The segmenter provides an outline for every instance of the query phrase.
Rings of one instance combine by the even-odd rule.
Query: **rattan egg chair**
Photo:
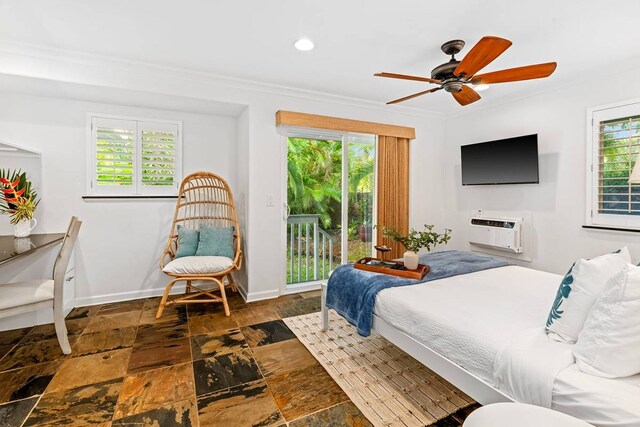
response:
[[[181,183],[172,225],[167,244],[160,261],[162,271],[173,278],[167,285],[155,318],[160,318],[165,307],[173,304],[222,302],[226,316],[230,315],[225,289],[225,279],[233,291],[237,291],[232,273],[241,269],[242,262],[241,237],[234,199],[229,186],[224,179],[212,173],[201,171],[188,175]],[[178,247],[178,225],[192,229],[198,229],[203,223],[215,227],[234,227],[233,245],[234,249],[234,259],[223,257],[212,257],[190,256],[174,258]],[[169,301],[169,295],[173,286],[180,281],[186,282],[185,294]],[[213,288],[204,288],[201,283],[213,282]],[[220,296],[214,294],[219,289]]]

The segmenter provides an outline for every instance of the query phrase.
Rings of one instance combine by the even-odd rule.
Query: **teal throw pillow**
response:
[[[199,230],[187,228],[177,224],[178,238],[177,250],[174,258],[189,256],[195,256],[197,250],[199,242]]]
[[[208,225],[201,225],[199,241],[195,256],[223,256],[232,259],[235,257],[234,240],[235,227],[216,227]]]

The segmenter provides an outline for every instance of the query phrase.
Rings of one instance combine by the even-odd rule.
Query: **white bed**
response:
[[[504,347],[535,329],[543,327],[562,276],[517,266],[508,266],[433,281],[417,285],[385,289],[378,294],[374,310],[373,330],[396,344],[483,404],[501,401],[515,400],[506,388],[497,383],[494,363]],[[551,407],[582,419],[596,426],[640,427],[640,376],[616,380],[604,379],[581,373],[574,364],[553,374],[549,382]]]

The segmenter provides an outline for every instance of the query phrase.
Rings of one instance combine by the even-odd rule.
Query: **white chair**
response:
[[[49,308],[53,309],[54,323],[57,337],[64,354],[71,354],[71,349],[67,334],[64,316],[63,297],[64,277],[81,224],[77,217],[72,217],[59,253],[54,264],[53,273],[53,279],[41,279],[4,284],[0,284],[0,319],[27,312],[36,311]]]

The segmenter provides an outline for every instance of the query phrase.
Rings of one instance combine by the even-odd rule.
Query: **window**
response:
[[[89,115],[90,123],[89,177],[88,190],[91,195],[135,196],[158,195],[176,195],[181,178],[181,122],[176,122],[106,116]]]
[[[587,225],[640,229],[640,185],[628,184],[628,179],[640,152],[640,101],[591,110],[591,127],[589,131],[591,146],[590,155],[588,155],[589,164]]]

